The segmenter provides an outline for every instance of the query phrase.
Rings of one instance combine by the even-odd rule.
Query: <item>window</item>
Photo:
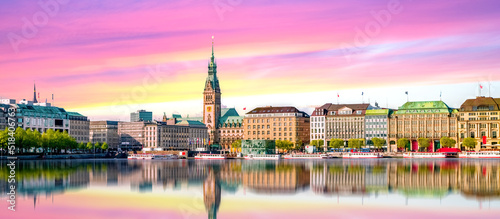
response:
[[[474,132],[470,132],[470,136],[471,138],[475,138],[475,133]]]
[[[492,131],[492,138],[497,138],[497,132],[496,131]]]

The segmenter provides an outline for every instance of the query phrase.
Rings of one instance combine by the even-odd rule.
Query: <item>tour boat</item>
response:
[[[251,159],[268,160],[278,160],[282,157],[281,156],[280,154],[249,154],[244,157],[246,159]]]
[[[330,158],[332,157],[326,154],[289,154],[284,156],[284,159],[321,159]]]
[[[343,153],[342,158],[352,159],[357,158],[381,158],[383,157],[382,154],[373,152],[349,152],[347,153]]]
[[[467,152],[463,152],[459,153],[459,158],[500,158],[500,151],[482,151],[478,152],[471,151]]]
[[[159,160],[163,160],[178,159],[178,157],[176,155],[172,154],[161,155],[153,154],[129,154],[128,157],[128,159],[148,160],[154,160],[152,159]]]
[[[403,158],[446,158],[446,153],[442,152],[405,152],[407,153],[403,153]]]
[[[225,159],[227,158],[227,154],[200,154],[202,153],[195,155],[195,159]]]

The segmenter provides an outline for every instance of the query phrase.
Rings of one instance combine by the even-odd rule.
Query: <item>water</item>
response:
[[[0,195],[2,203],[0,218],[155,218],[365,218],[500,218],[500,160],[469,160],[461,159],[411,160],[405,159],[351,160],[333,159],[313,161],[258,161],[238,160],[216,161],[182,160],[156,161],[100,160],[19,161],[17,173],[18,181],[16,212],[7,211],[7,167],[4,161],[0,170]]]

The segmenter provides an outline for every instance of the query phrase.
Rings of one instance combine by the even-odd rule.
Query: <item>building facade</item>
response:
[[[440,148],[440,137],[449,137],[457,141],[457,119],[456,115],[458,111],[449,107],[442,101],[419,101],[417,102],[406,102],[403,106],[399,107],[397,111],[391,114],[389,124],[389,143],[391,146],[391,150],[395,150],[396,146],[397,140],[401,138],[405,138],[409,140],[411,146],[408,150],[417,151],[418,149],[418,138],[427,138],[431,140],[430,144],[429,151],[434,151]]]
[[[223,108],[221,111],[222,115],[219,121],[219,125],[218,129],[220,138],[220,145],[222,150],[229,151],[234,151],[232,148],[232,144],[234,141],[243,139],[244,130],[243,121],[244,117],[240,116],[234,108]]]
[[[306,113],[301,111],[294,107],[275,107],[270,106],[266,107],[259,107],[252,110],[245,115],[244,120],[244,140],[287,140],[297,144],[301,142],[305,144],[309,143],[310,116]]]
[[[498,138],[500,122],[499,118],[500,110],[500,98],[496,98],[479,96],[474,99],[467,99],[461,106],[458,115],[458,130],[460,147],[465,138],[470,137],[477,139],[476,151],[483,149],[497,149],[500,145],[498,144],[499,140]]]
[[[43,133],[50,129],[57,131],[63,132],[65,131],[69,133],[70,125],[69,117],[67,112],[62,108],[50,106],[51,105],[46,103],[34,105],[31,101],[20,101],[20,103],[13,105],[16,109],[16,118],[18,123],[18,127],[25,129],[38,130],[38,132]]]
[[[365,133],[366,145],[373,145],[372,138],[380,138],[386,140],[386,145],[388,145],[388,141],[389,117],[392,112],[392,109],[373,109],[371,110],[366,110],[365,117]]]
[[[118,122],[116,121],[90,121],[89,124],[89,142],[96,144],[97,142],[102,143],[106,142],[108,145],[110,149],[115,149],[119,147],[120,145],[120,138],[118,132]]]
[[[310,139],[311,141],[316,140],[323,140],[323,147],[327,147],[327,142],[325,132],[326,134],[326,116],[328,112],[328,107],[332,104],[326,104],[322,106],[315,108],[315,109],[311,115],[310,122]]]
[[[137,112],[132,112],[130,115],[130,122],[148,121],[153,121],[153,116],[152,112],[151,112],[144,110],[137,110]]]
[[[134,149],[143,149],[147,151],[183,150],[207,150],[208,139],[209,139],[207,128],[202,122],[184,119],[182,120],[175,118],[168,119],[164,117],[164,121],[127,123],[125,122],[120,124],[123,131],[120,131],[122,143],[122,146],[130,145]],[[143,127],[143,134],[142,137],[139,131],[140,127]]]
[[[87,118],[87,117],[75,112],[68,112],[69,123],[70,128],[68,134],[75,139],[78,143],[85,143],[89,142],[90,125],[90,121]]]
[[[365,139],[365,118],[366,110],[374,108],[368,104],[329,104],[327,109],[326,122],[325,134],[327,143],[325,144],[328,145],[330,140],[334,138],[339,139],[346,141],[345,145],[347,145],[347,141],[350,139]]]
[[[119,147],[123,150],[142,150],[145,145],[145,127],[149,122],[142,121],[138,122],[118,122],[118,133],[120,141]]]

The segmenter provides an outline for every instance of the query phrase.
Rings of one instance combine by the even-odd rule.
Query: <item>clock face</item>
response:
[[[212,112],[212,106],[207,106],[206,109],[207,112]]]

